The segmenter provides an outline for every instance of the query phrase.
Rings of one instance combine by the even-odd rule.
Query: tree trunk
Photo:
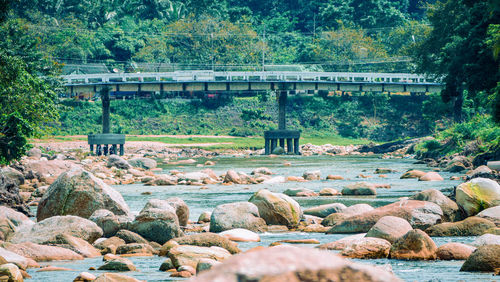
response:
[[[462,122],[462,108],[464,100],[463,94],[463,90],[459,90],[456,97],[454,97],[453,102],[453,108],[454,120],[457,124],[458,123]]]

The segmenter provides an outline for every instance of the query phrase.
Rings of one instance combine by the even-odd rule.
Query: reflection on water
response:
[[[306,171],[319,169],[324,180],[328,174],[342,175],[346,180],[334,181],[311,181],[302,183],[294,182],[275,184],[241,185],[223,186],[218,184],[205,186],[209,188],[202,190],[197,186],[144,186],[140,184],[114,186],[122,195],[134,213],[138,213],[149,199],[157,198],[162,199],[176,196],[182,198],[190,208],[190,219],[195,221],[203,211],[212,211],[217,205],[240,201],[248,201],[252,194],[260,189],[265,188],[275,192],[281,192],[289,188],[307,188],[317,192],[326,187],[334,188],[340,191],[345,184],[361,181],[392,184],[390,189],[377,189],[377,197],[343,196],[300,198],[295,198],[303,208],[329,203],[340,202],[348,206],[360,203],[366,203],[376,207],[396,201],[401,197],[409,196],[418,191],[432,188],[437,189],[446,189],[458,185],[459,181],[446,180],[455,174],[440,172],[445,181],[439,182],[420,182],[414,179],[399,179],[400,175],[409,169],[431,170],[424,165],[415,165],[413,159],[403,159],[383,160],[376,157],[346,156],[313,156],[309,157],[291,156],[272,158],[261,156],[247,158],[223,157],[213,159],[217,165],[210,167],[216,174],[220,175],[231,169],[249,174],[256,167],[269,167],[276,176],[300,176]],[[407,281],[465,281],[492,280],[499,279],[490,274],[472,273],[463,273],[458,271],[464,261],[407,261],[378,259],[376,260],[354,260],[379,265],[390,264],[397,276]],[[71,281],[81,272],[102,265],[102,257],[80,261],[62,262],[51,262],[50,265],[64,266],[76,270],[72,271],[36,273],[34,269],[29,271],[34,280]],[[342,234],[330,234],[291,232],[289,233],[261,233],[261,242],[238,243],[241,249],[246,250],[259,245],[266,246],[278,240],[314,238],[323,243],[335,241],[348,235]],[[167,273],[160,272],[158,268],[165,258],[157,257],[130,258],[141,272],[123,273],[142,280],[155,281],[170,281]],[[450,242],[471,243],[475,237],[445,237],[441,238],[433,238],[438,246]],[[204,169],[193,166],[163,166],[165,174],[172,169],[189,172]],[[400,172],[386,174],[387,178],[381,178],[372,172],[377,168],[390,168]],[[372,176],[370,178],[356,178],[360,174]],[[284,167],[283,162],[290,162],[292,166]],[[151,192],[151,195],[140,195],[146,191]],[[301,245],[305,247],[314,247],[314,245]],[[94,271],[97,275],[101,271]],[[205,159],[198,162],[204,163]]]

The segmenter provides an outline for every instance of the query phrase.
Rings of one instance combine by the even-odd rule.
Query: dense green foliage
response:
[[[301,129],[306,136],[330,136],[339,135],[350,138],[366,138],[383,141],[427,134],[447,122],[441,118],[446,114],[447,107],[442,103],[437,95],[425,96],[408,96],[373,94],[358,96],[306,97],[296,96],[289,97],[287,122],[289,128]],[[217,105],[213,100],[190,101],[184,100],[112,100],[111,105],[111,123],[113,132],[132,134],[172,134],[180,135],[189,134],[251,136],[261,136],[263,131],[277,128],[277,106],[274,95],[265,97],[235,98]],[[68,135],[96,133],[101,131],[101,103],[89,102],[66,101],[61,106],[61,114],[60,125],[55,133],[61,135]]]
[[[55,93],[47,83],[37,77],[30,74],[27,70],[26,65],[21,59],[7,55],[0,48],[0,109],[2,109],[0,113],[0,164],[7,164],[23,155],[29,147],[27,139],[43,132],[43,128],[46,123],[51,121],[57,116],[54,103]]]
[[[390,140],[437,133],[451,126],[450,116],[454,114],[455,120],[478,121],[477,114],[491,122],[485,115],[492,115],[500,122],[500,96],[498,55],[500,48],[499,1],[440,0],[311,0],[305,1],[251,0],[247,1],[225,0],[18,0],[12,1],[10,13],[0,10],[0,20],[7,19],[0,29],[0,46],[7,61],[12,57],[33,80],[35,75],[45,79],[40,85],[48,83],[57,92],[57,82],[49,79],[62,68],[65,73],[89,72],[92,67],[106,70],[131,71],[169,71],[186,69],[257,70],[274,65],[295,64],[310,70],[338,71],[419,72],[434,76],[447,84],[441,96],[407,96],[367,93],[351,93],[345,96],[295,97],[289,99],[289,127],[299,129],[309,136],[339,135],[351,138],[367,138],[375,140]],[[261,135],[263,130],[276,128],[276,102],[272,92],[255,97],[198,101],[158,100],[112,101],[112,131],[133,134],[229,134],[237,136]],[[59,106],[61,124],[55,127],[56,134],[85,134],[101,131],[101,103],[62,101]],[[18,111],[0,124],[16,124],[15,131],[29,135],[27,126],[20,119],[26,116]],[[42,106],[38,110],[44,112],[33,128],[48,124],[53,110]],[[52,95],[41,85],[37,90],[48,97]],[[8,2],[0,0],[0,8]],[[493,142],[491,138],[484,138],[484,142]],[[484,136],[476,132],[470,135]],[[31,95],[29,88],[24,94]]]
[[[50,75],[55,68],[53,64],[49,64],[41,58],[33,43],[34,39],[21,36],[25,32],[18,26],[4,23],[8,8],[9,1],[0,1],[0,19],[2,40],[0,46],[0,164],[8,164],[13,160],[20,158],[29,148],[28,139],[41,134],[48,123],[54,120],[57,116],[55,104],[55,93],[53,89],[55,84],[47,78],[43,79],[39,78],[39,74]],[[23,52],[22,55],[16,52]]]
[[[328,70],[360,70],[407,71],[412,67],[401,56],[408,55],[408,47],[422,39],[429,27],[422,21],[425,2],[414,0],[371,0],[367,1],[351,0],[347,1],[331,0],[289,1],[267,0],[238,1],[230,0],[190,0],[186,1],[166,0],[135,0],[117,1],[113,0],[85,1],[63,0],[58,1],[38,0],[20,0],[14,2],[11,19],[22,18],[28,33],[39,40],[39,49],[73,69],[85,63],[103,63],[110,67],[125,70],[144,70],[190,68],[236,68],[255,69],[263,64],[289,64],[293,63],[321,65]]]
[[[463,0],[448,0],[437,3],[428,10],[428,18],[433,27],[428,37],[417,46],[415,56],[420,71],[436,77],[442,77],[446,88],[441,92],[444,102],[453,102],[455,121],[462,121],[462,105],[464,101],[464,92],[479,105],[483,104],[485,99],[478,99],[481,92],[492,95],[493,99],[495,94],[494,89],[500,79],[500,64],[494,57],[495,44],[497,44],[500,30],[496,27],[500,22],[500,10],[495,9],[492,1],[486,0],[473,1]]]

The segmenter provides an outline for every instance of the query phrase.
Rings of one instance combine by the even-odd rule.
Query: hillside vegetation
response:
[[[287,127],[300,130],[307,136],[333,136],[338,135],[348,138],[364,138],[380,141],[384,141],[407,137],[421,136],[429,133],[446,121],[437,119],[446,113],[447,108],[437,95],[426,96],[422,95],[409,96],[374,94],[358,96],[308,97],[290,96],[287,106]],[[226,100],[157,100],[153,99],[123,100],[115,100],[111,102],[111,123],[113,132],[131,134],[166,134],[183,135],[188,134],[249,136],[262,136],[263,130],[277,129],[277,102],[273,95],[252,97],[238,97]],[[53,134],[60,135],[71,135],[96,133],[101,131],[101,102],[85,102],[66,100],[60,104],[60,123]]]

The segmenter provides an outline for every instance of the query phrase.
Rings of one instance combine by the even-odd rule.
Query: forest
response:
[[[41,79],[46,89],[35,88],[53,97],[60,90],[57,75],[98,71],[138,72],[198,69],[227,70],[260,70],[266,66],[297,65],[307,71],[409,72],[423,74],[441,81],[446,85],[442,92],[420,97],[353,93],[348,97],[330,97],[298,98],[288,107],[294,111],[288,123],[309,135],[339,135],[347,137],[384,141],[436,134],[461,122],[478,123],[497,133],[500,114],[499,54],[500,50],[500,5],[494,0],[427,1],[419,0],[319,0],[301,1],[255,0],[245,1],[223,0],[93,0],[20,0],[14,1],[2,0],[1,36],[0,51],[6,59],[19,59],[24,71]],[[273,93],[268,93],[262,97],[181,103],[113,101],[116,110],[112,116],[117,130],[123,133],[140,134],[228,134],[240,136],[259,135],[262,131],[276,127]],[[33,133],[46,134],[49,127],[51,134],[87,134],[96,131],[100,113],[99,107],[94,103],[66,101],[51,98],[49,115],[45,118],[27,120]],[[184,127],[176,127],[172,121],[184,121]],[[225,123],[216,121],[222,111]],[[6,111],[4,119],[11,113]]]

